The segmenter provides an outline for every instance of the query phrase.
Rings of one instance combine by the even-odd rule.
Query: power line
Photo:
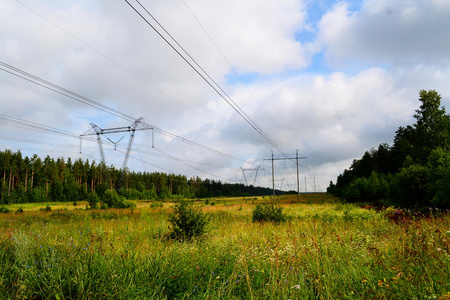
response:
[[[161,38],[190,66],[217,94],[239,114],[249,125],[271,145],[287,158],[287,154],[250,118],[211,77],[173,37],[142,4],[137,0],[136,1],[141,7],[175,43],[182,50],[178,50],[151,22],[134,6],[127,0],[125,1]],[[188,60],[180,51],[184,52],[189,57],[191,61]],[[198,68],[198,69],[193,65],[195,64]]]
[[[159,88],[147,81],[139,75],[123,66],[116,61],[112,59],[90,45],[86,43],[73,34],[69,32],[57,24],[53,22],[28,6],[18,0],[15,0],[20,4],[41,18],[60,30],[74,39],[85,46],[112,63],[121,69],[125,71],[141,81],[167,97],[177,103],[181,105],[187,109],[193,111],[192,109],[180,101],[169,95],[165,92]]]
[[[7,68],[5,69],[0,67],[0,70],[50,90],[74,100],[105,112],[128,121],[134,121],[135,118],[127,114],[117,110],[74,92],[27,72],[1,61],[0,62],[0,66]],[[146,122],[142,122],[138,128],[153,127],[154,131],[182,142],[201,149],[207,151],[229,158],[244,161],[244,160],[222,152],[212,148],[203,145],[157,127]]]
[[[251,96],[259,106],[264,113],[272,122],[275,126],[279,129],[278,125],[275,122],[265,110],[264,108],[258,101],[247,85],[238,73],[235,68],[230,62],[212,38],[200,21],[196,16],[191,9],[184,0],[180,1],[185,5],[187,9],[199,25],[203,31],[227,63],[230,67],[231,69]]]
[[[201,172],[207,174],[211,175],[215,177],[224,179],[226,179],[222,177],[211,173],[198,168],[191,165],[182,160],[170,155],[162,150],[157,148],[154,149],[159,152],[165,154],[167,157],[180,162],[188,166],[189,167]]]
[[[77,139],[81,138],[79,134],[44,125],[14,117],[2,114],[0,114],[0,120],[3,120],[2,124],[7,126],[13,124],[28,127],[34,130],[44,131],[56,134],[65,135]],[[192,165],[192,164],[209,166],[213,165],[192,161],[185,160],[185,158],[181,159],[169,154],[160,149],[152,147],[156,152],[151,152],[143,150],[138,151],[141,153],[153,156],[157,156],[173,160],[185,164],[185,165],[202,173],[210,175],[217,178],[226,179],[221,176],[214,174]],[[63,144],[33,139],[14,137],[0,136],[0,139],[21,142],[46,145],[51,145],[63,147],[73,147],[74,145]],[[83,136],[83,139],[96,143],[96,139],[89,136],[87,131]],[[165,171],[169,171],[160,166],[157,166],[148,162],[144,162],[141,157],[141,162]],[[118,148],[125,148],[113,142],[115,150],[123,154],[127,153],[122,151]],[[114,129],[124,129],[122,128],[113,128],[108,131],[114,131]],[[168,173],[175,173],[170,171]],[[143,131],[146,128],[142,128]],[[128,147],[127,151],[129,151]]]

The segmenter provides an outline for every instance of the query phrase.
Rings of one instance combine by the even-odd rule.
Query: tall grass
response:
[[[10,213],[0,215],[0,298],[7,299],[184,299],[439,299],[450,292],[449,215],[411,220],[398,224],[385,217],[386,212],[377,212],[326,200],[314,199],[308,202],[285,201],[284,210],[291,220],[280,225],[252,223],[251,217],[252,210],[257,203],[241,203],[235,205],[228,199],[230,205],[201,206],[203,210],[212,216],[205,236],[188,243],[180,243],[163,238],[169,230],[168,216],[172,209],[168,206],[155,208],[144,207],[133,210],[66,211]]]

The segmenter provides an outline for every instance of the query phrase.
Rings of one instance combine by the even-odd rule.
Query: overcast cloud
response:
[[[450,99],[449,73],[450,65],[450,2],[446,0],[409,0],[327,1],[299,0],[271,1],[251,0],[203,1],[197,0],[139,1],[257,126],[257,131],[223,99],[123,0],[59,1],[5,0],[0,3],[0,61],[13,66],[135,118],[144,117],[147,123],[185,139],[185,141],[149,131],[138,131],[128,166],[134,171],[167,172],[230,182],[245,182],[240,168],[251,169],[260,167],[256,184],[271,187],[271,150],[278,159],[282,154],[257,132],[261,130],[290,158],[297,152],[308,159],[301,159],[302,191],[325,190],[329,183],[365,151],[384,143],[391,144],[397,127],[414,123],[413,114],[419,105],[418,94],[421,89],[436,89],[443,97],[442,105],[449,107]],[[91,121],[102,128],[128,126],[131,122],[71,99],[10,74],[0,69],[0,114],[78,134],[86,132]],[[101,161],[96,142],[84,140],[81,149],[78,138],[31,129],[2,118],[0,125],[0,149],[21,150],[24,155],[33,155],[78,158]],[[276,188],[296,189],[295,164],[291,161],[276,161],[275,166]],[[124,133],[108,136],[114,143],[121,139],[118,150],[104,138],[106,162],[121,167],[128,138]],[[156,27],[155,21],[134,0],[129,1]],[[255,172],[247,171],[248,183],[253,183]],[[204,146],[221,152],[206,151]],[[193,147],[191,141],[203,147]]]

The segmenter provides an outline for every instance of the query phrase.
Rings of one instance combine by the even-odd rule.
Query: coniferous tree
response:
[[[420,107],[415,112],[414,117],[417,123],[403,127],[399,127],[396,133],[392,147],[386,144],[381,144],[377,150],[366,152],[360,160],[354,160],[349,170],[345,170],[342,174],[338,176],[336,185],[331,183],[328,191],[349,201],[370,201],[389,200],[386,202],[405,207],[418,207],[430,205],[450,207],[450,201],[445,200],[450,198],[449,176],[447,155],[450,149],[450,117],[446,113],[445,108],[440,106],[441,96],[434,90],[429,91],[421,90],[419,94]],[[371,191],[376,185],[382,193]],[[380,177],[376,174],[384,174],[384,177]],[[369,172],[371,180],[367,181]]]

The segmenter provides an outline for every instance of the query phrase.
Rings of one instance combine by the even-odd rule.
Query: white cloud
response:
[[[268,74],[294,68],[304,67],[306,63],[303,46],[293,38],[295,33],[304,27],[305,12],[303,2],[292,0],[275,2],[258,0],[244,1],[233,0],[231,1],[192,1],[187,2],[192,10],[215,42],[239,73],[264,73]]]
[[[184,0],[210,36],[206,35],[182,1],[141,1],[160,22],[221,86],[255,123],[284,151],[291,154],[297,149],[309,159],[301,163],[310,167],[301,169],[310,179],[314,174],[322,190],[355,158],[359,158],[363,152],[384,142],[391,143],[397,127],[413,123],[419,89],[435,89],[444,96],[443,104],[448,107],[450,95],[449,80],[449,1],[386,1],[364,1],[358,11],[339,1],[316,24],[306,23],[311,12],[303,1],[290,0],[282,1],[214,1]],[[143,116],[147,122],[203,145],[242,159],[236,160],[211,153],[161,135],[155,135],[155,149],[151,148],[153,138],[149,132],[140,132],[136,137],[136,145],[147,163],[145,171],[164,170],[185,174],[236,180],[237,170],[262,164],[274,149],[214,91],[124,2],[98,1],[20,1],[43,16],[38,15],[16,1],[7,0],[0,3],[0,56],[3,61],[137,118]],[[102,127],[126,126],[130,123],[2,72],[0,76],[0,111],[5,114],[63,129],[83,133],[92,121]],[[71,149],[58,152],[50,147],[28,143],[22,146],[33,153],[53,151],[56,156],[78,156],[78,141],[64,142],[76,145]],[[29,137],[24,130],[9,127],[0,127],[1,134]],[[95,144],[85,142],[83,156],[98,157]],[[123,155],[106,146],[109,156],[120,167]],[[295,36],[303,30],[310,31],[312,41],[305,44]],[[323,52],[324,61],[318,61],[326,72],[311,63],[311,55]],[[271,185],[270,174],[261,170],[260,184]],[[129,163],[137,167],[143,163],[135,151]],[[247,90],[236,77],[229,64],[246,80]],[[5,140],[0,140],[0,147],[22,147]],[[292,179],[289,172],[277,169],[278,176]],[[162,159],[160,150],[180,159]],[[49,140],[47,136],[33,135],[35,139]]]
[[[319,41],[327,48],[327,57],[330,63],[338,67],[344,67],[351,64],[370,65],[409,66],[420,63],[430,63],[438,67],[448,68],[450,62],[448,50],[450,46],[450,32],[444,28],[450,28],[450,20],[447,16],[450,12],[450,7],[434,2],[417,0],[403,1],[371,0],[364,2],[361,11],[350,13],[345,2],[338,3],[332,10],[324,16],[319,25],[320,31]]]

